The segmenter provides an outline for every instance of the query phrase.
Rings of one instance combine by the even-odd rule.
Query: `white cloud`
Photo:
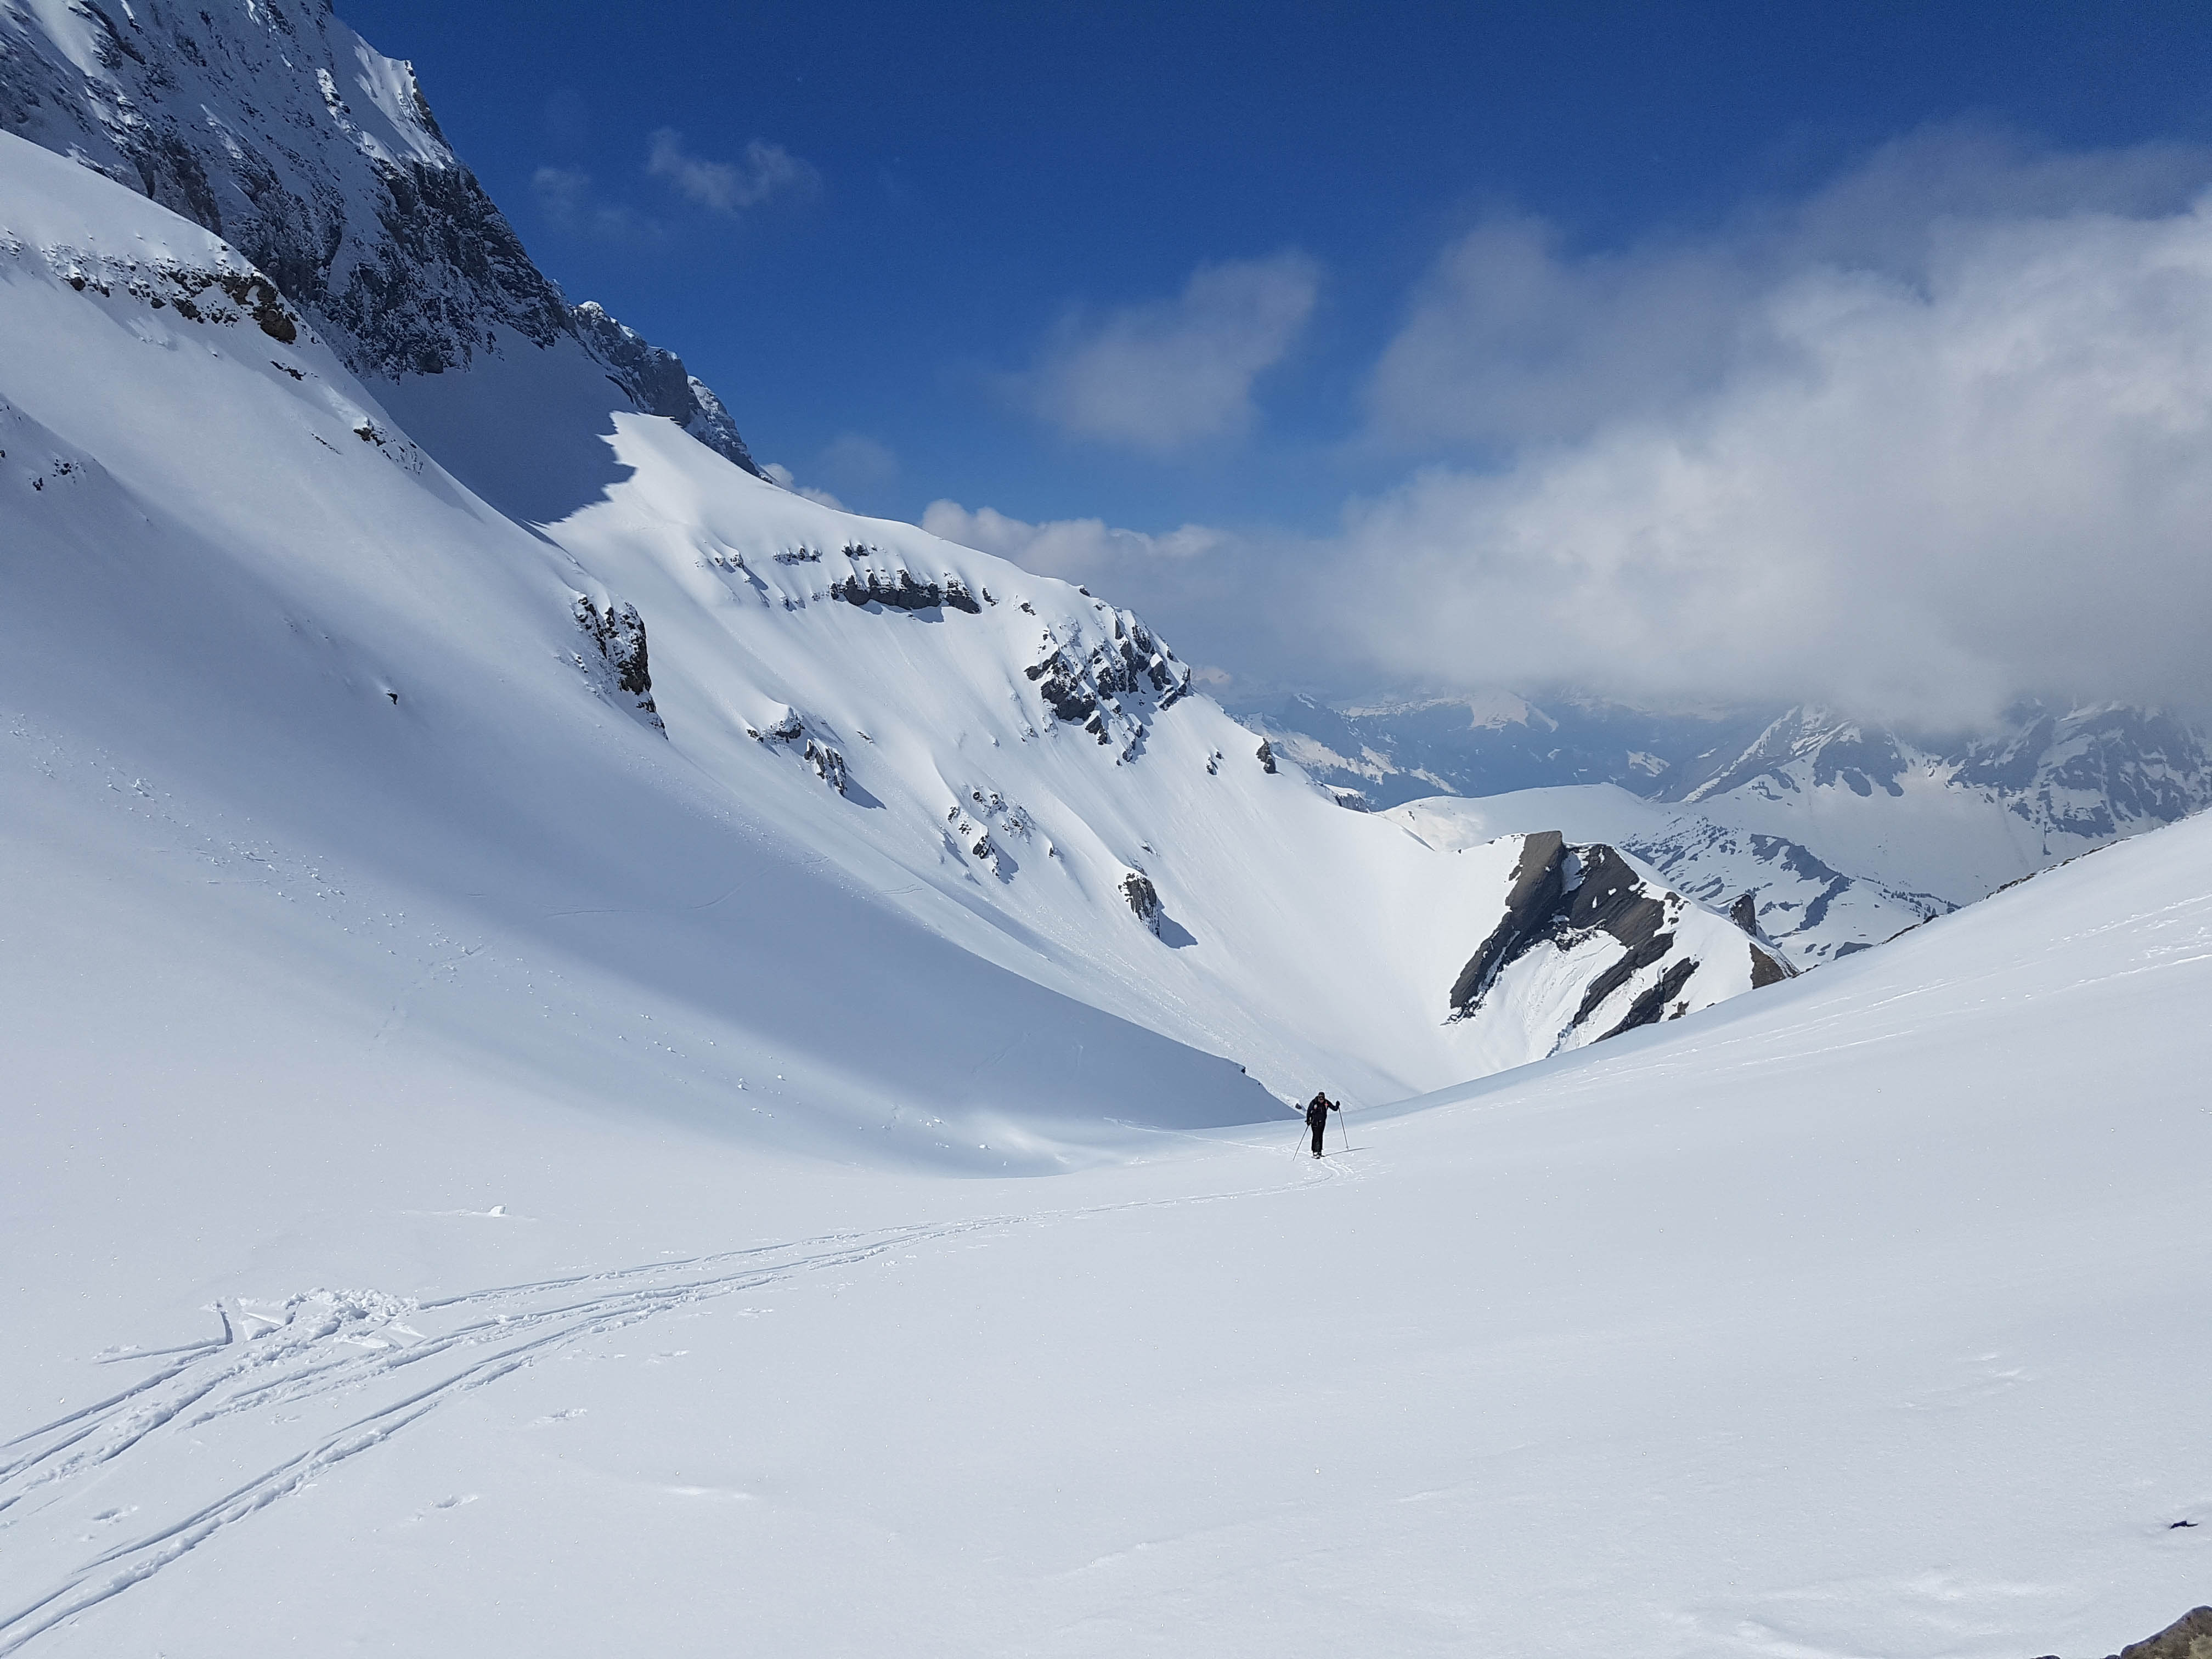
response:
[[[2005,136],[1968,128],[1936,131],[1882,147],[1863,164],[1800,202],[1753,204],[1717,234],[1587,253],[1572,252],[1558,228],[1536,217],[1507,215],[1479,226],[1447,248],[1416,289],[1401,330],[1382,355],[1366,387],[1372,438],[1431,453],[1466,449],[1492,457],[1518,446],[1584,437],[1601,425],[1675,411],[1789,343],[1765,325],[1766,301],[1778,289],[1812,269],[1855,270],[1922,286],[1960,228],[2000,222],[2041,222],[2088,212],[2152,217],[2181,210],[2208,176],[2204,153],[2171,144],[2083,155],[2032,154]]]
[[[837,510],[847,510],[843,502],[830,491],[799,484],[791,469],[777,462],[768,462],[762,465],[762,473],[772,482],[805,498]]]
[[[598,196],[591,174],[582,170],[550,167],[540,167],[532,176],[532,193],[541,216],[556,228],[572,234],[613,239],[635,235],[650,229],[624,206],[606,202]]]
[[[1377,422],[1430,443],[1504,446],[1503,461],[1433,468],[1348,511],[1336,562],[1372,599],[1331,613],[1354,626],[1370,659],[1411,678],[1528,685],[1568,683],[1619,695],[1812,698],[1919,720],[1977,719],[2023,690],[2212,703],[2203,620],[2212,614],[2212,198],[2176,204],[2179,180],[2212,175],[2203,157],[2172,149],[2038,161],[1942,137],[1893,149],[1796,210],[1697,246],[1576,264],[1539,227],[1495,225],[1450,251],[1376,374]]]
[[[819,174],[809,163],[791,155],[781,146],[756,139],[748,143],[741,160],[735,162],[711,161],[686,152],[679,132],[664,127],[652,136],[647,175],[669,179],[687,199],[719,213],[733,216],[781,194],[810,192],[819,185]]]
[[[1251,390],[1257,376],[1285,357],[1311,314],[1318,290],[1319,267],[1302,253],[1284,252],[1265,259],[1200,265],[1176,298],[1113,310],[1101,317],[1078,312],[1066,317],[1030,371],[1014,379],[1014,390],[1031,410],[1072,434],[1159,452],[1245,429],[1253,416]]]
[[[1013,519],[987,507],[971,511],[951,501],[932,501],[923,514],[922,528],[945,539],[1000,556],[1035,572],[1082,582],[1109,574],[1129,574],[1129,566],[1146,561],[1186,561],[1219,550],[1231,540],[1224,532],[1193,524],[1159,536],[1109,526],[1097,518],[1032,524]]]

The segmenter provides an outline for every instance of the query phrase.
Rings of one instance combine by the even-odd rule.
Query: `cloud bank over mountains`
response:
[[[1571,684],[1627,698],[1819,698],[1869,713],[1972,723],[2027,691],[2212,706],[2212,663],[2201,641],[2212,592],[2212,157],[2177,145],[2073,156],[2033,153],[2001,136],[1952,131],[1896,143],[1802,201],[1751,207],[1705,236],[1578,254],[1559,228],[1525,216],[1493,217],[1443,250],[1370,375],[1357,450],[1409,469],[1395,483],[1348,501],[1336,536],[1279,544],[1185,526],[1170,539],[1194,556],[1268,572],[1264,584],[1158,569],[1180,595],[1219,594],[1218,610],[1179,619],[1218,637],[1190,641],[1222,658],[1322,651],[1339,674],[1447,686]],[[1311,306],[1311,276],[1202,273],[1176,304],[1123,313],[1060,343],[1048,382],[1068,428],[1129,438],[1164,408],[1202,319],[1237,311],[1221,295],[1246,293],[1249,348],[1188,372],[1199,387],[1179,431],[1231,429],[1248,418],[1253,365],[1279,356]],[[1070,574],[1140,543],[1100,526],[1030,526],[939,502],[929,527]]]

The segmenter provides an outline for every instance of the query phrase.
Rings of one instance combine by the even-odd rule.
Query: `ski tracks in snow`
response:
[[[309,1486],[337,1465],[385,1443],[455,1398],[580,1343],[668,1312],[867,1261],[915,1244],[1155,1207],[1230,1201],[1332,1185],[1352,1171],[1303,1165],[1297,1177],[1236,1189],[853,1231],[419,1299],[368,1291],[307,1291],[278,1304],[239,1299],[216,1305],[222,1334],[166,1349],[112,1349],[96,1358],[105,1366],[151,1365],[150,1372],[90,1404],[0,1442],[0,1553],[10,1569],[0,1585],[0,1659],[154,1576],[232,1527]]]
[[[151,1373],[92,1404],[0,1442],[0,1548],[11,1565],[0,1599],[0,1656],[10,1655],[92,1607],[143,1583],[228,1528],[306,1487],[337,1464],[384,1443],[456,1397],[577,1343],[684,1307],[865,1261],[917,1243],[1012,1227],[1021,1218],[1005,1217],[852,1232],[419,1300],[368,1291],[308,1291],[280,1304],[218,1305],[223,1334],[199,1344],[102,1354],[106,1365],[152,1364]],[[110,1544],[100,1535],[151,1510],[161,1515]]]

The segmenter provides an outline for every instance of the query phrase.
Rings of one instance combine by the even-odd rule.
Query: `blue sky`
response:
[[[969,6],[434,4],[426,0],[346,0],[342,13],[382,51],[414,58],[446,131],[572,299],[597,298],[720,390],[757,454],[859,508],[915,520],[940,500],[1027,526],[1085,519],[1182,543],[1037,549],[1036,562],[1121,574],[1130,596],[1255,666],[1315,624],[1310,612],[1239,635],[1222,609],[1271,568],[1341,576],[1361,515],[1401,509],[1437,470],[1479,485],[1637,420],[1714,419],[1716,387],[1748,373],[1732,346],[1808,272],[1869,272],[1925,289],[1931,227],[2171,219],[2212,179],[2212,9],[2200,4]],[[1338,678],[1451,679],[1450,647],[1437,643],[1402,661],[1367,648]],[[1997,695],[1952,675],[1964,702]]]

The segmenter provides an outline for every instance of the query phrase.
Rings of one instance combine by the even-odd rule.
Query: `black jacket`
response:
[[[1304,1117],[1308,1128],[1318,1128],[1325,1122],[1327,1112],[1341,1109],[1336,1103],[1329,1101],[1324,1094],[1317,1094],[1305,1109]]]

